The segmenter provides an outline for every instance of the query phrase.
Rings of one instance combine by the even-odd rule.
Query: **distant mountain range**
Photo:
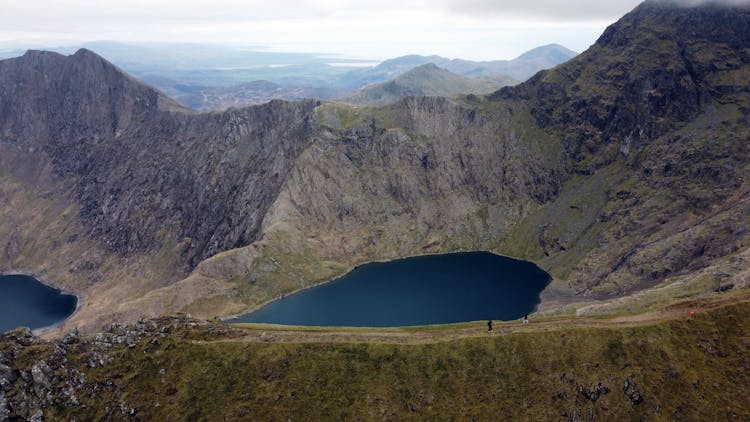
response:
[[[252,82],[229,86],[207,87],[196,87],[188,85],[177,85],[168,81],[149,79],[151,83],[184,105],[202,111],[218,110],[233,106],[260,104],[273,99],[285,99],[292,100],[306,98],[333,99],[348,103],[382,105],[411,95],[452,96],[459,94],[482,94],[491,92],[503,86],[511,85],[524,81],[540,70],[551,68],[574,57],[577,53],[562,46],[553,44],[533,49],[512,60],[503,60],[479,62],[435,56],[409,55],[387,60],[375,66],[352,69],[340,74],[332,75],[323,84],[314,82],[309,78],[297,81],[290,77]],[[306,81],[309,85],[303,86]]]
[[[396,77],[418,66],[430,63],[454,73],[468,77],[488,76],[501,77],[522,82],[534,75],[538,71],[554,67],[576,56],[577,53],[560,45],[551,44],[535,48],[511,60],[483,61],[479,62],[460,59],[450,59],[439,56],[408,55],[385,61],[374,67],[354,70],[347,73],[343,78],[346,84],[353,86],[376,82],[382,82]]]
[[[382,104],[410,95],[434,95],[453,96],[460,93],[488,93],[500,87],[524,81],[540,70],[551,68],[576,56],[575,52],[559,45],[553,44],[535,48],[514,59],[479,62],[435,56],[408,55],[388,60],[374,66],[365,66],[367,61],[303,53],[281,53],[232,47],[195,44],[126,44],[117,42],[101,41],[84,44],[82,47],[95,52],[137,78],[157,88],[183,105],[199,111],[210,111],[263,103],[276,99],[296,100],[305,98],[336,99],[358,103]],[[432,64],[451,72],[417,72],[399,80],[394,79],[424,64]],[[0,59],[23,55],[23,50],[6,50],[0,53]],[[79,47],[60,47],[49,50],[64,54],[73,54]],[[389,82],[387,86],[370,88],[369,85]],[[429,79],[420,82],[420,75]]]
[[[354,104],[381,105],[389,104],[409,96],[438,96],[451,97],[461,94],[488,94],[504,86],[517,84],[517,80],[502,76],[483,76],[472,78],[456,74],[450,71],[437,66],[431,62],[412,69],[388,81],[366,86],[350,96],[341,99],[338,101]]]

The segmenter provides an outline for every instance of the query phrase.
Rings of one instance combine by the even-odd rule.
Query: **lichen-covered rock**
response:
[[[44,413],[42,409],[38,409],[37,411],[33,413],[33,415],[29,418],[29,422],[43,422],[44,418]]]
[[[52,386],[51,381],[51,377],[53,376],[53,372],[46,362],[43,360],[36,363],[31,369],[31,373],[34,384],[34,389],[38,397],[41,399],[45,397],[47,391],[51,390]]]
[[[79,340],[79,329],[76,327],[72,330],[61,339],[61,343],[68,345],[77,343]]]
[[[0,391],[4,390],[5,391],[9,391],[12,387],[17,378],[17,376],[14,370],[8,366],[0,363]]]
[[[9,420],[11,415],[11,411],[9,407],[7,399],[6,399],[3,391],[0,391],[0,421],[5,421]]]

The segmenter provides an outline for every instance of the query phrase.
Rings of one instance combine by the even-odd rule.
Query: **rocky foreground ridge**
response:
[[[699,273],[743,253],[750,244],[750,173],[748,151],[750,135],[750,10],[747,6],[704,5],[684,8],[669,2],[647,1],[606,30],[594,46],[569,62],[538,74],[526,83],[484,97],[468,96],[455,101],[434,97],[412,97],[382,108],[352,107],[315,101],[280,102],[204,115],[187,110],[87,50],[68,57],[33,51],[0,64],[0,271],[25,271],[84,295],[85,303],[69,323],[89,332],[115,321],[135,321],[139,316],[184,311],[206,317],[242,312],[281,294],[327,280],[362,262],[419,254],[478,248],[533,260],[554,275],[557,290],[574,297],[608,298],[689,277],[693,291],[712,290],[717,283],[742,285],[747,266],[728,272]]]
[[[168,338],[184,338],[191,334],[194,338],[232,337],[233,330],[224,325],[195,320],[186,315],[149,320],[140,320],[133,325],[113,324],[104,332],[85,338],[80,337],[78,329],[74,329],[58,340],[49,343],[32,334],[28,329],[22,328],[0,335],[0,416],[0,420],[19,420],[42,421],[48,408],[66,408],[85,412],[87,405],[81,402],[78,397],[86,396],[89,407],[107,393],[126,387],[119,382],[123,376],[133,376],[138,374],[110,374],[105,381],[92,380],[85,374],[113,365],[123,349],[141,348],[143,354],[162,347],[161,342]],[[123,402],[103,410],[107,418],[118,418],[135,417],[141,419],[134,408]],[[145,403],[132,403],[138,407]]]
[[[0,420],[306,420],[339,419],[388,420],[461,418],[481,420],[497,418],[499,414],[510,419],[581,420],[663,419],[668,420],[745,420],[750,414],[747,398],[750,393],[750,309],[746,294],[723,293],[708,300],[678,304],[653,321],[592,319],[570,321],[534,319],[531,324],[499,323],[495,334],[487,333],[483,323],[429,330],[390,330],[381,341],[351,341],[345,334],[364,340],[378,332],[275,331],[269,327],[246,329],[193,319],[186,315],[144,319],[128,325],[114,324],[101,333],[85,335],[73,330],[55,341],[45,341],[22,329],[0,335]],[[687,309],[699,309],[697,316],[688,317]],[[320,341],[330,335],[339,340]]]

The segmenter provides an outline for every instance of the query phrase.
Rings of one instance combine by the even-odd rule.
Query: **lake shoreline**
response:
[[[45,286],[53,288],[59,291],[61,295],[68,295],[76,297],[76,306],[72,313],[57,323],[47,326],[34,329],[32,331],[35,335],[40,336],[51,332],[61,327],[64,323],[70,319],[78,312],[82,309],[85,304],[85,296],[69,289],[59,284],[48,280],[30,271],[21,271],[12,269],[0,272],[0,276],[23,276],[30,277],[34,279]]]
[[[344,277],[355,270],[365,265],[390,263],[411,258],[436,256],[452,254],[486,253],[519,261],[529,262],[550,276],[550,280],[546,287],[540,293],[540,300],[529,315],[534,315],[550,298],[568,298],[568,294],[561,294],[557,288],[553,294],[544,295],[552,285],[558,283],[562,283],[562,281],[557,279],[545,269],[535,262],[514,256],[502,254],[489,250],[470,250],[459,248],[460,249],[440,252],[431,252],[421,253],[404,257],[398,257],[391,259],[380,259],[358,263],[346,269],[342,274],[328,280],[318,283],[298,288],[284,294],[284,299],[288,298],[296,294],[318,287],[330,284]],[[269,299],[257,305],[250,307],[239,313],[233,314],[218,318],[223,322],[228,323],[229,320],[253,313],[274,302],[282,300],[281,296]]]
[[[455,323],[485,319],[510,321],[534,313],[542,302],[541,292],[555,279],[536,263],[502,255],[489,251],[470,251],[460,250],[456,252],[423,254],[388,260],[370,261],[353,267],[339,276],[324,282],[306,286],[268,300],[248,310],[221,319],[226,323],[250,322],[295,325],[377,327],[395,327]],[[385,314],[378,309],[391,309]]]

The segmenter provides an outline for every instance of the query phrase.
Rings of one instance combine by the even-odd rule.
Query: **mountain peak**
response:
[[[408,71],[400,76],[404,76],[413,73],[431,73],[443,71],[448,72],[448,71],[440,67],[435,64],[430,62],[416,67]]]
[[[101,58],[98,54],[86,48],[80,48],[75,52],[73,56],[76,57],[87,57],[91,56]]]
[[[551,57],[560,61],[563,62],[577,55],[578,53],[563,46],[558,44],[549,44],[534,48],[522,54],[513,60],[530,60],[545,59],[549,60]]]
[[[746,45],[750,43],[750,1],[744,0],[684,1],[668,0],[646,0],[631,12],[606,29],[597,42],[598,45],[623,46],[633,41],[632,36],[643,30],[659,33],[661,38],[674,38],[684,42],[701,40],[707,42],[731,43],[735,45]]]
[[[737,103],[747,90],[746,70],[750,68],[750,59],[745,52],[750,46],[750,6],[745,2],[678,3],[673,1],[651,0],[643,3],[608,28],[590,49],[559,67],[539,74],[520,86],[499,91],[497,97],[530,97],[534,105],[532,111],[541,127],[555,127],[565,134],[567,147],[581,163],[580,171],[588,172],[615,159],[619,153],[627,154],[695,117],[710,103]]]

